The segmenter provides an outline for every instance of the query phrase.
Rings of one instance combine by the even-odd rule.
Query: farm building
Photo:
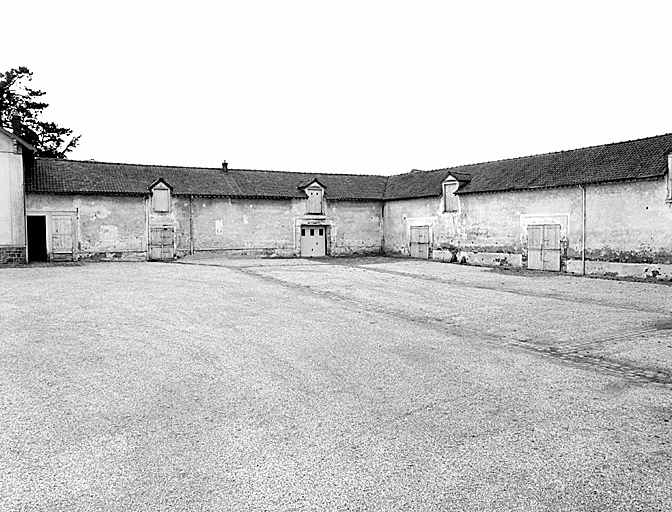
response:
[[[216,169],[142,165],[34,158],[32,147],[8,131],[0,131],[0,262],[22,261],[95,259],[114,260],[169,260],[200,252],[295,257],[386,254],[460,261],[475,264],[512,266],[543,270],[672,278],[672,134],[568,151],[390,176],[284,172],[230,169],[225,163]]]

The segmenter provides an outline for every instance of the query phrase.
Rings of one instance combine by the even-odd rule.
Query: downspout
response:
[[[381,205],[381,210],[380,231],[381,235],[380,252],[381,254],[385,254],[385,202],[383,201]]]
[[[582,185],[578,185],[582,192],[582,246],[581,250],[582,266],[582,275],[586,275],[586,262],[585,260],[586,244],[586,190]]]
[[[190,235],[189,242],[189,254],[192,255],[194,254],[194,247],[193,224],[193,195],[189,195],[189,230]]]

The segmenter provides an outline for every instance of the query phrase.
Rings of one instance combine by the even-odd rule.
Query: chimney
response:
[[[19,117],[16,114],[12,117],[11,122],[12,130],[13,134],[20,137],[21,135],[21,121]]]
[[[224,172],[228,172],[228,164],[225,159],[222,163],[222,168]]]

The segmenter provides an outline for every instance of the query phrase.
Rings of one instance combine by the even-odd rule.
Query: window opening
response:
[[[157,189],[152,190],[152,207],[155,212],[169,212],[170,196],[170,190],[166,189]]]
[[[458,188],[459,184],[457,181],[451,181],[443,184],[444,206],[443,213],[454,212],[458,212],[458,197],[454,194]]]

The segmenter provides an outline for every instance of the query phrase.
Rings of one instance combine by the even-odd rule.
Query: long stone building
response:
[[[158,166],[34,158],[32,147],[5,129],[0,129],[0,262],[76,260],[90,258],[109,260],[169,260],[200,252],[295,257],[389,254],[489,265],[501,265],[553,271],[623,275],[672,279],[672,134],[568,151],[390,176],[296,173],[237,169]]]

